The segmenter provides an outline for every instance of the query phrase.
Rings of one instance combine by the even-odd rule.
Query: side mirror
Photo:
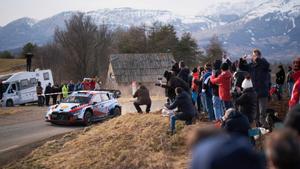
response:
[[[92,105],[96,105],[97,103],[98,102],[93,102]]]

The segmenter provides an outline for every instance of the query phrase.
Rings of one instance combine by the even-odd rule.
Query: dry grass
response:
[[[0,107],[0,116],[10,115],[19,114],[26,114],[31,112],[35,112],[37,111],[41,113],[46,111],[47,109],[46,107],[30,106],[17,106],[13,107]]]
[[[168,126],[167,118],[162,118],[160,114],[152,114],[142,115],[129,113],[119,117],[85,129],[78,134],[72,133],[60,139],[48,142],[46,144],[35,150],[27,157],[14,164],[7,166],[7,168],[62,168],[66,169],[71,168],[101,168],[106,169],[110,168],[117,169],[152,169],[156,168],[163,169],[171,169],[175,168],[179,169],[187,168],[189,155],[185,140],[186,135],[192,126],[185,127],[183,123],[177,123],[177,133],[171,136],[166,133]]]
[[[24,70],[26,65],[26,63],[25,59],[0,59],[0,74],[10,73],[13,72],[21,70]]]

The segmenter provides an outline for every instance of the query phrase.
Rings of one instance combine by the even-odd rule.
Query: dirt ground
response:
[[[46,106],[42,107],[39,107],[35,105],[30,105],[32,106],[24,106],[6,107],[0,107],[0,127],[6,125],[10,125],[18,123],[21,121],[28,121],[40,119],[44,119],[43,118],[47,110],[47,108]]]

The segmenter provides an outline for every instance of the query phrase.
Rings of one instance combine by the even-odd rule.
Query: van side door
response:
[[[30,83],[31,82],[27,79],[22,79],[19,84],[20,88],[19,92],[20,100],[20,104],[24,103],[33,102],[34,100],[34,95],[36,92],[36,87]]]

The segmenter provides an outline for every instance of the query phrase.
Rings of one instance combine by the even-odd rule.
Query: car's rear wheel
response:
[[[89,110],[85,112],[84,117],[84,124],[87,126],[92,124],[92,115],[91,110],[90,112]]]
[[[13,101],[11,100],[7,100],[6,103],[6,107],[13,107],[14,105]]]
[[[113,116],[120,116],[121,114],[121,108],[119,107],[115,107],[113,111]]]

